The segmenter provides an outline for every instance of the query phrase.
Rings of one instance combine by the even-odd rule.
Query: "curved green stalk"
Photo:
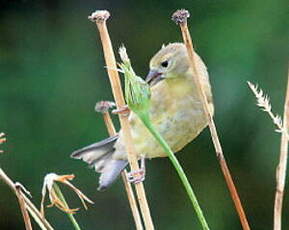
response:
[[[155,128],[151,122],[148,114],[139,113],[137,114],[144,124],[148,129],[150,132],[156,139],[163,148],[166,153],[167,153],[170,160],[175,168],[184,186],[193,206],[204,230],[209,230],[209,227],[204,216],[195,194],[182,167],[167,143],[160,134]]]
[[[53,184],[53,185],[58,196],[61,200],[67,207],[68,209],[68,205],[60,189],[56,183]],[[73,225],[76,230],[81,230],[80,226],[79,225],[74,217],[72,213],[66,213],[68,216]]]

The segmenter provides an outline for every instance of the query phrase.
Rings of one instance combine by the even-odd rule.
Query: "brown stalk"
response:
[[[274,214],[274,230],[281,230],[282,222],[282,209],[284,193],[285,184],[288,154],[288,128],[289,106],[289,69],[288,72],[287,89],[286,96],[284,106],[283,123],[283,127],[281,137],[280,154],[279,163],[276,170],[276,191],[275,195]]]
[[[121,174],[128,198],[130,206],[132,212],[136,227],[137,230],[143,230],[143,227],[140,215],[135,197],[131,184],[128,182],[127,177],[127,172],[125,169]],[[109,134],[109,136],[114,136],[116,135],[116,131],[110,115],[109,112],[109,108],[110,108],[112,104],[111,102],[101,101],[96,104],[95,108],[96,112],[98,112],[102,113],[105,124]],[[101,106],[98,105],[102,104],[101,105]]]
[[[125,102],[121,86],[114,53],[109,35],[106,24],[106,20],[108,19],[110,15],[108,11],[103,10],[94,12],[89,18],[91,21],[95,22],[99,31],[102,44],[103,48],[104,56],[111,85],[114,98],[118,109],[124,108]],[[120,123],[123,131],[125,144],[129,163],[132,171],[139,171],[139,167],[137,159],[137,155],[135,149],[133,145],[132,138],[130,130],[130,125],[128,119],[128,117],[121,114],[119,114]],[[154,229],[154,227],[151,216],[148,204],[144,187],[142,182],[135,184],[136,191],[145,226],[148,230]]]
[[[25,209],[29,211],[30,213],[38,223],[39,224],[45,227],[45,229],[49,230],[53,230],[53,228],[48,222],[41,214],[39,211],[25,194],[21,191],[19,192],[21,195],[21,202],[24,201],[25,205]],[[19,200],[18,194],[17,183],[14,183],[0,167],[0,179],[4,181],[8,186],[16,195],[18,198]],[[20,204],[21,209],[23,208],[22,204]],[[25,228],[28,229],[30,228]],[[36,219],[37,217],[37,221]]]
[[[15,183],[16,192],[16,196],[17,196],[20,208],[24,221],[26,230],[32,230],[32,227],[30,217],[28,213],[24,198],[23,199],[23,195],[22,191],[21,186],[17,186]]]
[[[200,98],[202,102],[204,111],[209,123],[209,127],[213,143],[215,148],[216,154],[218,160],[226,182],[238,214],[243,228],[245,230],[249,230],[250,228],[241,202],[230,172],[225,159],[221,145],[219,139],[217,131],[213,118],[212,114],[210,112],[209,107],[203,87],[201,81],[199,70],[196,63],[195,56],[195,52],[193,46],[192,40],[188,29],[187,22],[187,18],[190,16],[188,10],[177,10],[172,16],[173,21],[180,26],[183,39],[186,46],[189,58],[189,63],[193,71],[194,75],[193,79],[197,89]]]

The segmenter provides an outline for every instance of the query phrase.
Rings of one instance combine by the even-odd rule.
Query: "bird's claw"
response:
[[[145,179],[145,171],[144,169],[140,169],[136,171],[132,171],[128,173],[127,174],[127,178],[128,182],[132,183],[137,184],[144,181]]]
[[[145,179],[145,157],[141,157],[141,166],[139,170],[129,172],[128,174],[127,172],[127,178],[128,182],[136,184],[144,181]]]

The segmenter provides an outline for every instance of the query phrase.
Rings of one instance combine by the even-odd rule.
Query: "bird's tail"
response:
[[[126,166],[129,163],[125,160],[119,160],[113,159],[113,155],[115,150],[114,145],[118,138],[117,134],[116,136],[110,137],[106,139],[96,143],[83,148],[72,153],[71,157],[77,159],[81,159],[89,164],[97,172],[101,173],[99,180],[99,185],[98,190],[103,190],[105,189],[114,182],[120,173]]]

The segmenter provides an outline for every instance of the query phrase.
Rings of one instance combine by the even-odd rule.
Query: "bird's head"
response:
[[[185,45],[182,43],[173,43],[163,46],[152,58],[150,62],[150,71],[146,78],[146,80],[150,85],[154,85],[160,81],[160,80],[180,77],[184,77],[185,75],[184,73],[188,70],[189,66],[187,53]]]

